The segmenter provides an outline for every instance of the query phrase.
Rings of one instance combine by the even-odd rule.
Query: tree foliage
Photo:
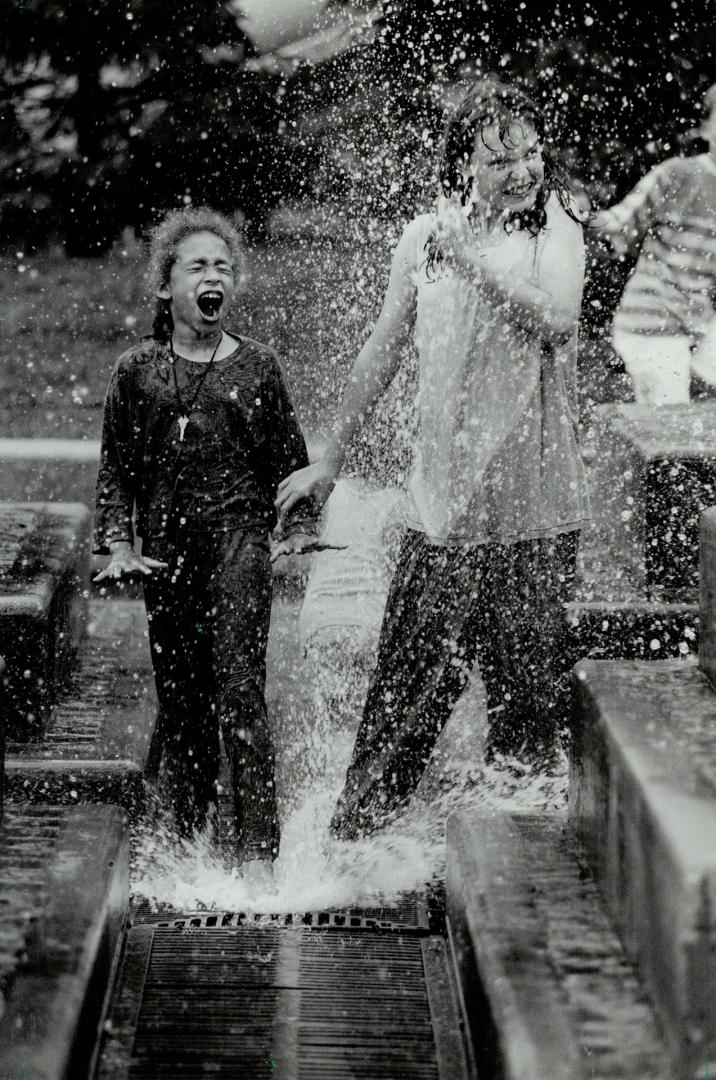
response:
[[[3,0],[2,129],[6,136],[0,165],[7,194],[4,224],[9,231],[64,235],[72,251],[89,254],[102,251],[126,223],[142,229],[156,214],[182,200],[207,201],[222,209],[244,208],[250,220],[259,225],[280,194],[294,147],[277,156],[282,77],[263,71],[247,72],[246,60],[251,50],[232,17],[214,0],[184,0],[168,5],[162,0],[133,0],[112,4],[97,0],[89,5],[72,0],[60,6],[52,0]]]
[[[386,0],[372,45],[351,50],[319,66],[272,69],[252,63],[251,48],[224,7],[213,0],[118,0],[112,5],[103,0],[0,0],[3,34],[0,49],[0,173],[6,194],[1,222],[7,235],[38,242],[53,232],[66,238],[71,251],[101,252],[126,223],[141,229],[159,212],[186,199],[244,213],[258,234],[270,209],[285,197],[332,199],[348,213],[366,212],[392,220],[426,197],[436,162],[442,111],[455,84],[485,71],[521,81],[543,104],[557,156],[598,204],[618,198],[654,161],[690,148],[703,91],[715,78],[716,25],[712,0],[654,0],[647,11],[627,0],[608,4],[578,0]]]

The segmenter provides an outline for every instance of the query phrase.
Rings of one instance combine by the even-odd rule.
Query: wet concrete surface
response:
[[[86,628],[88,596],[90,517],[86,507],[77,503],[0,503],[0,652],[5,658],[8,682],[5,698],[8,732],[21,739],[36,738],[41,734],[55,699],[76,661]]]
[[[607,661],[581,663],[577,670],[569,812],[571,825],[583,843],[617,930],[650,986],[671,1042],[681,1047],[684,1075],[696,1075],[716,1054],[716,1008],[712,989],[716,983],[716,954],[713,949],[716,860],[716,695],[694,659],[647,664]]]
[[[45,807],[7,806],[0,835],[0,1080],[77,1080],[87,1074],[96,1043],[106,992],[114,973],[129,901],[129,852],[126,816],[112,806]]]
[[[545,816],[455,814],[448,828],[447,918],[481,1077],[520,1080],[547,1077],[551,1080],[671,1080],[675,1075],[646,994],[605,910],[596,880],[589,871],[583,852],[558,819]]]

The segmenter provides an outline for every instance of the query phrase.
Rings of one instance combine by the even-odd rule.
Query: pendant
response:
[[[179,434],[179,441],[182,442],[184,441],[185,430],[189,420],[188,416],[181,416],[178,418]]]

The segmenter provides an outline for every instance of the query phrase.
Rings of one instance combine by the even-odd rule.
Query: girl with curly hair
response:
[[[235,290],[240,239],[229,221],[209,209],[185,209],[169,213],[152,233],[151,268],[157,304],[152,335],[121,355],[111,376],[105,404],[97,500],[95,552],[111,554],[109,564],[95,580],[118,578],[135,571],[143,575],[153,665],[159,703],[160,746],[179,828],[184,834],[204,825],[216,800],[220,724],[231,768],[239,862],[254,864],[253,875],[264,879],[279,846],[273,743],[264,700],[265,658],[272,593],[271,562],[281,554],[306,550],[314,543],[313,511],[307,500],[298,500],[284,520],[282,538],[270,552],[269,535],[278,521],[274,504],[278,482],[309,459],[279,362],[270,348],[224,327]],[[134,551],[135,533],[143,538],[142,555]]]

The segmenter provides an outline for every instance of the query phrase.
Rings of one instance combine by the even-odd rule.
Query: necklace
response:
[[[185,431],[202,386],[212,367],[216,355],[223,338],[222,332],[210,358],[198,382],[188,407],[185,406],[179,389],[176,371],[176,356],[173,346],[173,336],[169,340],[174,386],[179,414],[178,418],[179,436],[179,442],[184,442]]]

